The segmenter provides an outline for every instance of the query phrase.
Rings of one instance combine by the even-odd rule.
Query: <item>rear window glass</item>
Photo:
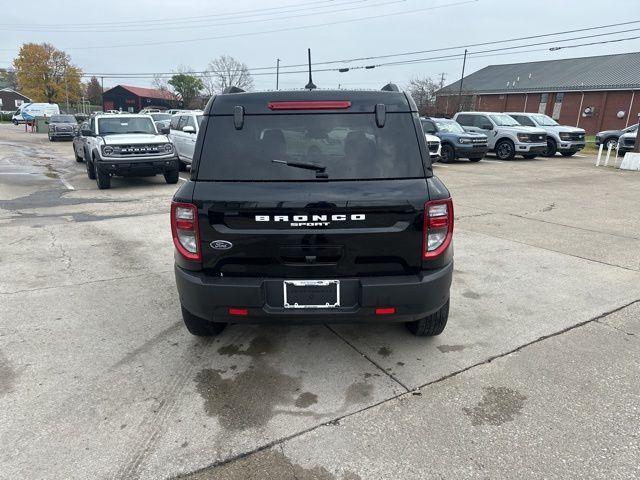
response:
[[[205,137],[198,172],[198,180],[247,181],[316,180],[324,176],[330,180],[386,179],[391,178],[422,178],[424,174],[413,118],[410,114],[387,113],[385,127],[378,128],[373,114],[289,114],[245,116],[243,129],[235,130],[233,116],[215,116],[210,118]]]

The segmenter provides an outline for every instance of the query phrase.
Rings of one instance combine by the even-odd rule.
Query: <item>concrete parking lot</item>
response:
[[[640,208],[640,173],[595,167],[591,156],[501,162],[490,157],[476,164],[463,161],[434,167],[453,193],[456,210],[456,262],[449,325],[441,337],[415,339],[401,325],[343,326],[231,326],[218,338],[203,340],[190,336],[183,327],[173,277],[173,252],[167,211],[176,185],[167,185],[162,177],[114,180],[112,190],[100,191],[86,175],[84,164],[75,162],[70,142],[49,143],[44,135],[26,134],[23,127],[0,125],[0,478],[84,479],[88,478],[301,479],[620,478],[640,478]]]

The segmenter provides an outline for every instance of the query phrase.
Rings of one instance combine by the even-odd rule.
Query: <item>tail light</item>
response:
[[[188,260],[197,261],[201,261],[201,251],[199,243],[198,212],[197,208],[194,204],[172,202],[171,209],[171,225],[174,244],[180,254]]]
[[[423,259],[432,259],[438,256],[447,249],[451,242],[452,238],[454,223],[452,199],[430,201],[425,204],[423,232],[424,241],[423,248]]]

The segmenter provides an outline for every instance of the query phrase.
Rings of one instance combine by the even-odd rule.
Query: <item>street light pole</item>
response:
[[[279,67],[281,59],[277,58],[277,62],[276,79],[276,91],[279,90]]]
[[[64,72],[65,80],[65,84],[66,104],[66,113],[69,113],[69,103],[68,82],[68,65],[65,61],[65,68]]]
[[[466,62],[467,54],[467,49],[465,49],[464,54],[463,64],[459,90],[458,101],[459,99],[458,106],[458,110],[459,112],[462,108],[462,93],[464,78]]]

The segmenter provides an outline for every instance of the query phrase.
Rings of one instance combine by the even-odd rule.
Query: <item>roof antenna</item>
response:
[[[312,79],[311,62],[311,52],[309,47],[308,50],[308,62],[309,80],[308,84],[305,87],[305,89],[309,89],[310,91],[317,88],[317,86],[313,83]]]

